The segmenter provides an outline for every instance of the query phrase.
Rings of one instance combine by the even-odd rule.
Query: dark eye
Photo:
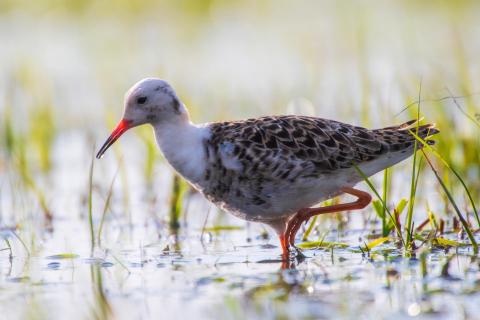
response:
[[[147,101],[147,97],[143,96],[137,98],[137,103],[139,104],[143,104]]]

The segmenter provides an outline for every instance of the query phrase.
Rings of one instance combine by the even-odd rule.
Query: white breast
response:
[[[154,126],[155,134],[158,146],[166,159],[178,173],[195,185],[198,185],[204,177],[206,165],[206,156],[204,146],[204,141],[210,137],[210,131],[206,126],[193,124],[189,122],[184,124],[180,123],[173,124],[169,123],[158,124]]]

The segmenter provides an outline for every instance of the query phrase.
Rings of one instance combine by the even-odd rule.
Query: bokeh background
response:
[[[93,226],[96,231],[104,221],[103,250],[97,250],[94,256],[116,264],[116,275],[124,271],[118,261],[122,261],[130,268],[143,266],[142,254],[134,250],[148,244],[160,250],[172,242],[167,231],[178,201],[174,190],[181,184],[158,152],[150,128],[138,128],[125,135],[101,161],[95,161],[92,180],[89,185],[89,170],[94,149],[102,143],[122,113],[124,92],[132,85],[144,77],[160,77],[171,83],[197,123],[278,114],[302,114],[334,119],[368,127],[390,126],[416,117],[419,99],[421,115],[440,128],[437,148],[442,157],[458,170],[476,200],[480,198],[480,1],[258,1],[182,0],[176,1],[0,0],[0,225],[3,238],[9,239],[15,255],[25,258],[25,263],[8,264],[8,255],[2,256],[2,285],[7,288],[1,299],[10,302],[9,308],[3,301],[0,309],[18,317],[46,315],[57,308],[64,315],[73,315],[83,292],[95,303],[103,300],[83,285],[81,276],[73,281],[78,291],[69,298],[60,290],[18,298],[31,290],[8,284],[11,278],[30,284],[43,281],[62,282],[69,275],[39,271],[64,266],[27,260],[26,249],[33,256],[47,256],[67,251],[89,257],[89,193],[92,197]],[[243,229],[245,223],[211,208],[201,197],[187,190],[190,199],[184,204],[181,218],[186,236],[204,236],[205,226],[232,225]],[[125,282],[107,279],[114,310],[136,310],[138,294],[143,303],[149,290],[138,293],[136,285],[152,278],[163,288],[182,286],[164,277],[146,273]],[[420,223],[426,215],[426,207],[447,220],[453,212],[432,176],[421,179],[415,213]],[[393,170],[392,202],[409,195],[411,163],[407,162]],[[268,240],[268,230],[254,224],[216,247],[228,252],[237,244],[260,235]],[[173,312],[185,307],[176,294],[141,310],[142,317],[147,318],[163,310]],[[438,169],[464,210],[472,214],[462,188],[448,176],[446,168],[436,161]],[[195,315],[209,303],[209,298],[185,308],[184,315]],[[345,220],[325,218],[319,230],[336,227]],[[100,303],[92,313],[106,315],[105,306]],[[118,292],[133,295],[133,303],[126,303]],[[373,215],[371,211],[360,217],[360,226]],[[365,309],[350,306],[344,315]],[[186,250],[196,251],[198,244],[186,244]],[[39,311],[44,304],[53,305],[52,309]],[[279,316],[271,310],[263,315]],[[216,261],[211,257],[203,257],[204,261]],[[116,253],[114,261],[107,251]],[[26,300],[30,311],[22,307]],[[381,176],[373,179],[381,184]],[[120,289],[126,283],[126,293]]]
[[[476,1],[387,1],[379,3],[372,1],[304,1],[293,4],[288,1],[66,1],[39,1],[3,0],[1,6],[1,64],[3,105],[13,105],[24,117],[29,109],[41,103],[51,104],[62,127],[84,128],[86,124],[101,125],[107,111],[117,115],[122,107],[122,95],[131,84],[147,76],[156,76],[169,80],[192,110],[196,122],[286,112],[288,105],[298,99],[306,99],[312,104],[314,113],[320,116],[333,117],[364,124],[381,125],[396,121],[393,117],[408,101],[416,99],[420,81],[423,85],[423,97],[435,99],[448,95],[447,87],[456,95],[472,95],[478,91],[479,73],[478,51],[479,43],[478,5]]]
[[[443,156],[468,176],[475,191],[479,190],[478,121],[480,93],[480,43],[479,4],[475,1],[341,1],[303,1],[296,3],[285,1],[53,1],[3,0],[0,6],[0,104],[7,150],[9,135],[18,135],[26,152],[25,160],[33,172],[75,167],[86,176],[92,146],[101,144],[122,113],[124,92],[141,78],[152,76],[168,80],[191,111],[193,121],[197,123],[287,113],[314,115],[369,127],[380,127],[399,123],[417,115],[415,101],[422,100],[421,114],[445,132],[440,136],[439,148]],[[144,163],[146,152],[159,159],[147,128],[121,138],[126,148],[118,155],[138,169],[136,175],[145,170],[147,175],[164,176],[157,167],[162,162]],[[103,162],[99,178],[107,180],[118,165],[118,157],[109,156]],[[57,197],[50,201],[52,206],[66,197]],[[71,214],[81,206],[72,204]],[[63,182],[70,184],[72,179],[66,176]]]

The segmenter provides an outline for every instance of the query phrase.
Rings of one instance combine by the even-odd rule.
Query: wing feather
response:
[[[272,180],[283,179],[295,179],[301,177],[316,177],[331,173],[338,169],[351,168],[355,164],[360,164],[378,159],[387,153],[410,148],[413,138],[406,128],[414,122],[410,121],[399,126],[375,130],[370,130],[336,121],[313,117],[301,116],[276,116],[230,122],[215,123],[211,124],[212,135],[210,143],[218,146],[228,144],[229,149],[219,148],[222,161],[226,162],[229,168],[240,171],[247,178],[260,176],[264,179]],[[424,130],[427,126],[420,128]]]

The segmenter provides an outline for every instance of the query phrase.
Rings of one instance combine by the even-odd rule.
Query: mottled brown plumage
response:
[[[238,121],[214,123],[208,125],[212,135],[205,142],[207,153],[207,164],[204,187],[200,189],[209,199],[244,219],[260,221],[276,220],[290,214],[307,205],[311,205],[335,195],[342,185],[351,185],[359,182],[361,178],[353,167],[354,164],[366,169],[366,174],[370,175],[402,160],[412,154],[415,141],[414,137],[409,131],[416,120],[409,121],[403,125],[374,130],[370,130],[336,121],[304,116],[274,116]],[[426,138],[438,132],[432,125],[419,126],[419,137]],[[368,164],[374,164],[371,169]]]

